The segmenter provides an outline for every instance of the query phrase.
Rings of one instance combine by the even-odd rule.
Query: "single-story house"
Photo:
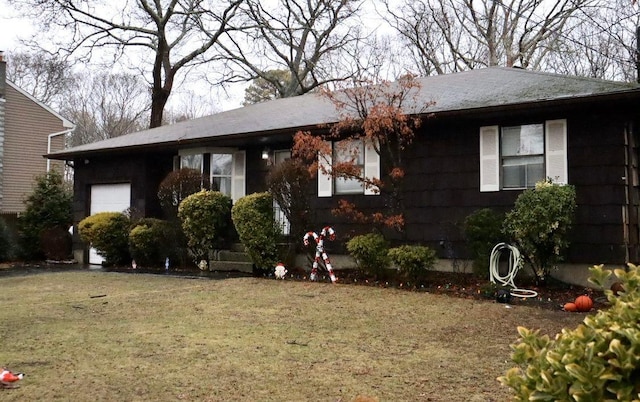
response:
[[[422,78],[418,97],[412,98],[417,110],[421,104],[434,103],[423,111],[425,118],[405,156],[406,166],[404,203],[406,241],[426,245],[438,250],[442,259],[459,262],[469,257],[461,228],[464,218],[480,208],[491,207],[505,211],[511,208],[522,190],[547,177],[576,186],[578,209],[567,261],[585,267],[597,263],[622,264],[639,260],[639,237],[638,150],[640,130],[640,85],[529,71],[523,69],[496,67]],[[234,199],[266,189],[265,177],[270,167],[262,157],[263,150],[268,152],[269,161],[287,156],[297,130],[320,132],[339,119],[339,114],[333,103],[321,94],[307,94],[298,97],[274,100],[171,125],[156,128],[48,154],[47,158],[72,161],[75,169],[74,220],[76,224],[87,215],[103,210],[131,208],[143,216],[158,216],[161,212],[156,194],[160,181],[171,171],[181,166],[198,167]],[[333,224],[339,235],[351,230],[345,222],[336,221],[330,212],[340,198],[346,198],[364,207],[383,208],[380,197],[361,188],[355,192],[319,175],[312,203],[317,222],[311,230],[319,230],[324,224]],[[365,156],[367,173],[376,172],[380,160]],[[76,258],[86,261],[86,246],[76,241]]]
[[[25,210],[24,200],[33,190],[36,176],[44,174],[53,167],[62,171],[65,165],[61,162],[42,159],[42,154],[63,150],[65,146],[65,136],[75,128],[72,123],[13,83],[6,79],[6,63],[4,53],[0,51],[0,215],[11,224],[19,214]]]

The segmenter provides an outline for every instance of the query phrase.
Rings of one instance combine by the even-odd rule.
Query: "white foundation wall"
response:
[[[589,269],[592,265],[584,264],[560,264],[557,269],[552,269],[551,274],[552,277],[568,284],[585,287],[595,287],[587,281],[590,275]],[[435,264],[434,270],[438,271],[447,272],[472,273],[472,260],[460,260],[438,259]],[[355,269],[357,266],[353,258],[347,255],[330,255],[331,264],[336,271],[343,269]],[[312,261],[311,256],[303,255],[298,255],[296,259],[296,266],[300,267],[310,272]],[[518,274],[514,281],[518,286],[518,277],[526,278],[532,276],[531,268],[524,267]],[[605,269],[613,270],[619,268],[626,268],[622,265],[604,265]],[[613,274],[607,287],[614,281]]]

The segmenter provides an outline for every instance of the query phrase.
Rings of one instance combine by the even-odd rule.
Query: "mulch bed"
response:
[[[497,289],[488,280],[469,273],[432,271],[428,272],[423,282],[417,285],[389,278],[385,280],[377,280],[365,277],[356,270],[337,270],[336,274],[340,284],[344,284],[402,289],[410,291],[444,295],[461,298],[481,300],[492,300],[497,302]],[[507,304],[516,305],[522,305],[551,310],[562,310],[565,303],[574,302],[577,297],[583,295],[588,295],[594,302],[594,310],[607,307],[607,300],[602,291],[586,287],[568,284],[551,279],[542,286],[538,286],[534,283],[517,283],[520,288],[538,292],[536,297],[511,297]],[[301,280],[309,280],[305,275],[289,275],[286,279]],[[329,282],[329,277],[321,275],[319,280]]]

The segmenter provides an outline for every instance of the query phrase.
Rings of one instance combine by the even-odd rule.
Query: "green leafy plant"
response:
[[[622,284],[623,291],[616,296],[611,290],[604,290],[611,307],[585,318],[582,324],[573,330],[564,330],[552,340],[546,335],[522,327],[518,328],[521,340],[513,346],[512,360],[520,366],[509,369],[504,376],[498,378],[500,382],[514,390],[516,401],[634,401],[640,399],[640,314],[640,268],[629,263],[629,272],[617,268],[614,273]],[[599,265],[591,268],[591,282],[603,288],[612,272]]]
[[[9,261],[13,256],[13,246],[12,237],[9,229],[6,223],[2,217],[0,217],[0,262]]]
[[[153,218],[143,218],[132,228],[129,234],[129,248],[131,256],[139,266],[158,267],[162,266],[167,256],[172,261],[179,259],[178,240],[179,236],[170,222]]]
[[[88,243],[98,251],[96,252],[105,259],[104,265],[121,265],[128,264],[131,260],[129,252],[128,240],[131,224],[129,216],[123,213],[115,212],[102,212],[90,216],[82,220],[78,225],[78,231],[82,240]]]
[[[185,198],[179,206],[178,213],[187,242],[190,253],[196,263],[203,259],[208,259],[215,249],[220,248],[229,239],[232,226],[231,219],[231,213],[232,201],[230,197],[220,192],[203,190]]]
[[[398,247],[393,248],[388,251],[389,258],[399,267],[401,273],[410,280],[417,283],[424,279],[425,273],[434,267],[436,259],[436,252],[428,247],[416,245],[403,245]]]
[[[41,243],[41,238],[43,230],[59,227],[66,231],[72,224],[72,193],[69,183],[65,182],[61,174],[53,170],[48,173],[37,177],[33,192],[25,199],[25,211],[18,218],[18,241],[22,257],[29,260],[45,258]]]
[[[346,245],[348,251],[355,261],[359,268],[365,273],[373,276],[378,279],[382,279],[390,265],[390,258],[388,253],[389,247],[388,243],[381,234],[375,233],[370,233],[356,236],[349,240]]]
[[[248,195],[239,199],[232,208],[232,219],[240,239],[255,266],[259,269],[269,270],[273,268],[279,260],[279,256],[277,243],[281,235],[280,229],[274,220],[273,204],[273,200],[270,194],[265,192]]]
[[[504,214],[499,213],[489,208],[484,208],[476,211],[469,215],[465,218],[463,228],[464,234],[469,250],[473,256],[473,270],[474,274],[485,278],[489,276],[489,262],[492,249],[500,242],[504,241],[504,236],[502,232],[502,228],[504,220]]]
[[[526,190],[518,196],[514,208],[506,214],[504,225],[504,232],[510,237],[520,251],[523,257],[532,269],[536,279],[542,284],[549,275],[551,268],[555,267],[562,259],[562,253],[569,246],[568,233],[572,226],[576,204],[576,195],[574,186],[554,184],[549,178],[548,180],[537,183],[535,188]]]

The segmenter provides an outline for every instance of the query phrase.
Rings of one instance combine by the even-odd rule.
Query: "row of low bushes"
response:
[[[166,258],[183,265],[193,262],[197,265],[201,260],[208,260],[215,250],[223,248],[238,237],[257,267],[273,267],[278,261],[277,244],[280,234],[273,219],[272,198],[268,193],[257,193],[242,198],[232,207],[231,198],[218,191],[203,191],[187,196],[179,205],[177,215],[178,223],[150,218],[132,220],[126,213],[108,212],[98,213],[83,219],[79,224],[78,228],[81,239],[95,248],[104,259],[106,265],[127,265],[134,259],[137,265],[150,267],[163,265]]]
[[[436,251],[425,246],[415,245],[403,245],[394,248],[390,248],[389,244],[380,233],[369,233],[368,234],[356,236],[347,242],[347,249],[350,254],[355,260],[358,266],[364,273],[377,279],[383,279],[389,272],[389,268],[393,262],[396,266],[400,274],[406,279],[414,283],[418,283],[423,280],[427,271],[433,268],[436,260]]]
[[[215,191],[201,191],[187,197],[180,203],[178,214],[180,225],[152,218],[133,220],[125,213],[107,212],[95,214],[81,221],[78,228],[82,240],[92,245],[105,260],[105,264],[128,265],[133,258],[139,266],[161,266],[167,257],[174,261],[192,261],[196,263],[209,257],[215,250],[223,247],[237,236],[257,268],[272,269],[282,258],[277,247],[281,234],[273,216],[272,196],[268,193],[256,193],[241,198],[233,206],[229,197]],[[367,275],[380,278],[389,272],[388,268],[394,264],[405,278],[414,282],[421,281],[425,273],[434,266],[436,255],[435,251],[427,247],[414,245],[404,245],[390,249],[388,242],[379,234],[371,233],[352,238],[347,244],[348,251]]]

